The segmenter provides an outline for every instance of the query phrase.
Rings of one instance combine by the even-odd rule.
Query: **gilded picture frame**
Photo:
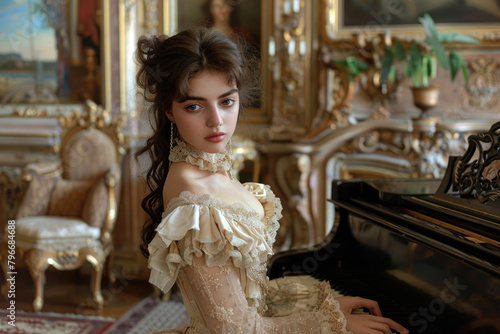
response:
[[[41,106],[77,104],[83,104],[85,100],[90,100],[103,105],[103,69],[106,62],[103,56],[105,44],[103,33],[106,28],[103,24],[103,3],[95,0],[86,2],[27,0],[22,1],[6,0],[0,6],[2,17],[0,43],[1,52],[0,57],[0,101],[2,106],[11,105],[34,105]]]
[[[471,35],[483,41],[481,47],[500,46],[500,4],[494,1],[487,6],[486,2],[475,0],[466,2],[459,0],[425,0],[421,1],[403,0],[385,0],[376,2],[371,0],[324,0],[324,14],[325,26],[324,37],[327,42],[336,42],[347,39],[354,33],[363,33],[367,35],[372,35],[390,31],[391,35],[403,37],[424,32],[418,20],[424,13],[428,13],[432,16],[438,27],[443,32],[452,31]]]

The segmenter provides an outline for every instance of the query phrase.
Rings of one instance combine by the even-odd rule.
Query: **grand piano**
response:
[[[451,334],[500,333],[500,122],[494,124],[488,132],[469,136],[467,150],[462,157],[450,157],[444,179],[408,179],[333,181],[331,201],[335,207],[335,220],[333,229],[321,243],[313,247],[278,253],[269,261],[268,274],[271,279],[288,275],[309,274],[328,281],[334,289],[345,295],[352,295],[377,300],[384,315],[402,324],[412,333],[442,333]]]

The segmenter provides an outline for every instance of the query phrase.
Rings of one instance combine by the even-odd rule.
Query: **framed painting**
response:
[[[261,41],[261,6],[260,1],[242,0],[179,0],[177,5],[178,7],[178,28],[183,29],[193,25],[201,25],[220,30],[232,38],[236,38],[242,36],[259,49]]]
[[[393,35],[401,35],[419,33],[423,32],[418,18],[428,12],[442,31],[450,30],[475,35],[483,39],[489,39],[500,40],[500,2],[493,0],[390,0],[325,0],[326,35],[328,39],[333,40],[344,38],[354,33],[376,34],[389,29]]]
[[[269,27],[270,14],[272,2],[261,0],[170,0],[164,10],[164,30],[168,34],[196,25],[200,25],[219,30],[234,39],[243,38],[258,50],[261,62],[261,69],[263,80],[261,99],[251,107],[244,110],[241,115],[242,119],[251,122],[267,122],[269,118],[269,113],[265,102],[268,66],[267,46],[270,34]]]
[[[101,2],[96,0],[84,1],[34,0],[5,0],[0,3],[0,51],[0,100],[2,105],[11,104],[47,104],[80,103],[89,98],[97,103],[101,103],[101,24],[102,9],[100,8]]]

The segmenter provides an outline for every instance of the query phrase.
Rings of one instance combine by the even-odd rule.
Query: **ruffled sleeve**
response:
[[[272,246],[275,241],[277,232],[279,228],[279,221],[282,217],[282,207],[280,199],[273,193],[269,185],[266,185],[259,183],[248,182],[243,184],[243,185],[263,206],[265,214],[264,219],[266,228],[267,242]]]
[[[247,211],[237,205],[230,206],[208,195],[195,195],[184,191],[180,197],[171,201],[157,229],[157,234],[148,247],[150,255],[148,265],[151,270],[150,282],[166,293],[174,284],[181,267],[192,264],[193,256],[199,257],[205,255],[206,265],[210,267],[225,265],[230,258],[236,268],[258,268],[272,253],[272,242],[270,243],[268,229],[258,220],[255,212]]]

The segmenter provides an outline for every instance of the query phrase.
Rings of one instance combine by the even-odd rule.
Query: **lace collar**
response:
[[[182,161],[198,167],[200,170],[204,170],[212,172],[221,172],[228,171],[231,178],[232,178],[232,163],[230,154],[225,148],[223,151],[216,153],[209,153],[201,151],[179,139],[175,139],[175,145],[170,152],[169,157],[169,161],[174,162]]]

